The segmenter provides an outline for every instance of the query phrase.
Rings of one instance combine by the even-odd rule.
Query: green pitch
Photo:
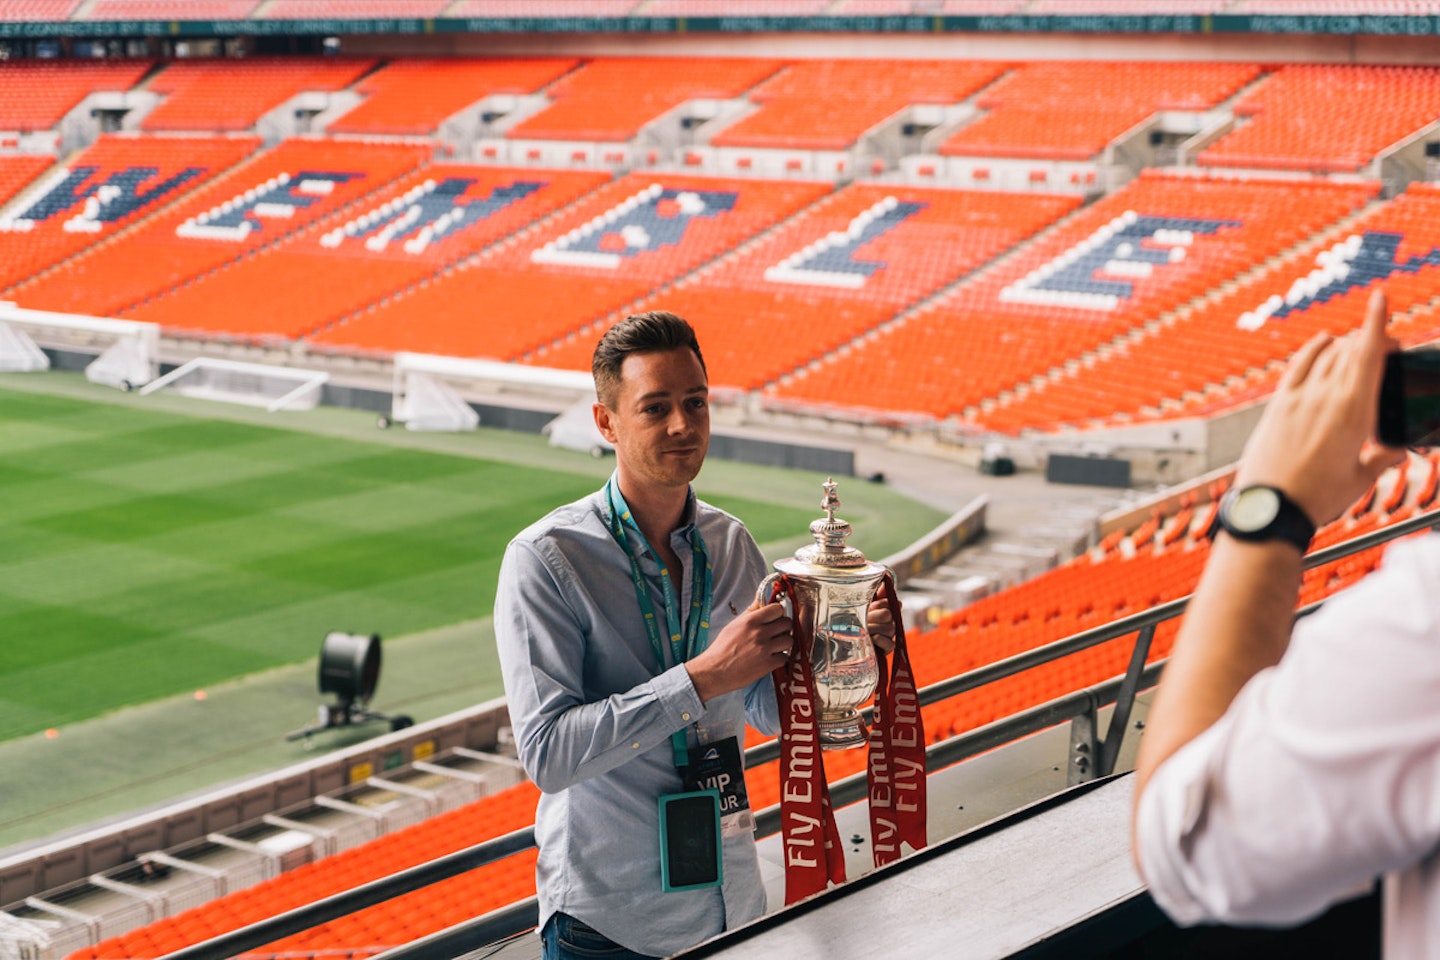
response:
[[[595,488],[611,464],[550,450],[538,439],[492,432],[435,438],[375,429],[371,415],[329,410],[279,416],[174,397],[138,398],[90,387],[72,373],[0,377],[0,406],[0,741],[70,724],[119,708],[192,691],[284,664],[314,662],[322,636],[330,630],[383,634],[387,639],[489,616],[500,558],[507,540],[532,519]],[[789,552],[817,512],[819,477],[712,463],[700,481],[702,496],[743,517],[771,557]],[[939,518],[924,508],[889,521],[862,542],[873,557],[911,541]],[[862,530],[868,500],[900,497],[869,487],[846,511]]]

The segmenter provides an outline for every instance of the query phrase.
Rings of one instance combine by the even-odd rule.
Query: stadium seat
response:
[[[609,175],[597,172],[529,170],[437,164],[421,168],[353,206],[337,212],[314,228],[292,234],[283,241],[162,295],[133,315],[189,331],[301,338],[420,283],[598,187]],[[474,312],[475,302],[460,305]]]
[[[261,0],[98,0],[86,11],[84,20],[203,20],[246,19],[260,4]]]
[[[988,112],[955,133],[938,148],[941,155],[1083,160],[1097,156],[1110,142],[1160,110],[1204,111],[1227,99],[1256,76],[1261,68],[1253,64],[1092,62],[1024,63],[986,90],[976,105]]]
[[[303,138],[287,140],[194,194],[114,244],[91,251],[49,275],[17,289],[16,300],[25,306],[110,316],[123,315],[170,322],[164,307],[141,308],[142,304],[205,273],[269,245],[386,184],[418,166],[430,151],[422,144],[341,142]],[[151,142],[165,148],[170,138],[156,138]],[[257,308],[256,296],[245,297],[252,310]]]
[[[579,61],[571,59],[430,59],[406,60],[389,63],[357,83],[353,89],[367,99],[328,126],[329,133],[410,135],[434,133],[443,121],[492,94],[531,94],[574,68]]]
[[[38,21],[59,21],[68,19],[84,0],[8,0],[0,6],[0,21],[11,22]]]
[[[870,332],[902,310],[928,296],[1075,207],[1079,198],[1047,195],[1019,195],[857,183],[822,201],[723,266],[638,305],[636,309],[670,308],[688,317],[704,343],[712,383],[755,390]],[[544,363],[582,368],[584,343],[546,354]],[[869,404],[868,391],[857,387],[843,399],[856,405]]]
[[[1164,385],[1175,371],[1172,365],[1132,363],[1118,348],[1096,357],[1096,350],[1301,240],[1367,201],[1375,185],[1307,182],[1303,185],[1236,181],[1147,173],[1124,189],[1096,202],[1032,245],[1020,249],[998,269],[981,272],[900,325],[882,331],[862,349],[808,371],[774,390],[779,399],[833,405],[845,397],[862,396],[879,409],[916,411],[936,417],[964,414],[994,430],[1014,431],[1033,424],[1083,421],[1092,409],[1133,409],[1143,391]],[[981,413],[979,406],[1068,364],[1075,367],[1061,394],[1053,382]],[[1210,362],[1215,350],[1192,357],[1186,368]],[[1090,375],[1091,365],[1104,362],[1104,373]],[[1062,410],[1051,409],[1064,396]]]
[[[252,129],[263,114],[303,91],[334,91],[342,89],[374,67],[373,60],[344,58],[256,58],[245,60],[215,60],[177,61],[168,65],[148,83],[148,89],[166,98],[141,121],[145,131],[242,131]]]
[[[1205,166],[1333,172],[1358,172],[1380,152],[1431,124],[1440,113],[1440,68],[1303,64],[1284,66],[1258,84],[1234,106],[1234,113],[1246,121],[1200,154],[1199,163]]]
[[[912,104],[959,103],[1004,71],[1003,63],[958,61],[818,60],[795,63],[754,89],[748,97],[761,108],[715,135],[710,144],[718,146],[837,150],[849,147],[871,128]]]
[[[190,191],[236,164],[259,145],[257,139],[245,137],[183,137],[156,139],[126,136],[106,136],[56,167],[49,190],[27,197],[28,202],[12,207],[0,221],[0,290],[5,290],[100,241],[115,236],[137,220]]]
[[[555,102],[551,106],[517,124],[506,133],[510,139],[570,140],[620,143],[634,137],[642,127],[670,109],[694,98],[728,99],[740,95],[781,68],[781,61],[758,59],[716,59],[615,57],[593,60],[551,86],[546,92]]]
[[[374,350],[404,350],[512,360],[525,355],[544,365],[587,369],[595,335],[590,325],[633,303],[785,218],[829,190],[828,184],[739,180],[672,174],[634,173],[601,188],[547,221],[543,229],[434,279],[429,283],[313,336],[316,345]]]
[[[54,129],[69,111],[79,104],[89,94],[102,91],[128,91],[144,77],[152,65],[150,61],[94,62],[67,60],[12,60],[0,61],[0,131],[28,132]]]
[[[428,18],[440,16],[449,5],[449,0],[277,0],[259,12],[264,19],[357,18],[396,17],[415,18]]]
[[[644,0],[544,0],[543,15],[558,17],[619,17],[635,13],[637,8],[644,6]],[[538,12],[533,3],[517,3],[513,0],[460,0],[447,11],[447,15],[457,17],[510,17],[533,16]]]

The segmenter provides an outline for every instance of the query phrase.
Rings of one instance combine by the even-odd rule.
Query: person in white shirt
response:
[[[1387,304],[1377,289],[1362,329],[1340,340],[1318,334],[1295,354],[1242,456],[1235,484],[1219,511],[1222,528],[1187,613],[1147,723],[1137,762],[1133,840],[1136,861],[1158,905],[1179,924],[1297,925],[1383,878],[1383,950],[1386,958],[1440,958],[1440,588],[1440,537],[1432,533],[1394,545],[1377,572],[1295,624],[1304,551],[1316,526],[1336,517],[1404,453],[1372,441],[1385,355],[1399,346],[1386,332]]]

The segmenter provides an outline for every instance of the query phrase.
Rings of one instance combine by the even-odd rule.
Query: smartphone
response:
[[[1393,352],[1387,355],[1379,401],[1377,437],[1384,445],[1399,447],[1423,447],[1440,445],[1440,349],[1429,349]]]

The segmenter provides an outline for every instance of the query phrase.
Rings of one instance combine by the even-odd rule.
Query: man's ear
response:
[[[612,445],[618,441],[612,424],[612,412],[602,403],[597,401],[592,406],[592,412],[596,426],[604,439]]]

